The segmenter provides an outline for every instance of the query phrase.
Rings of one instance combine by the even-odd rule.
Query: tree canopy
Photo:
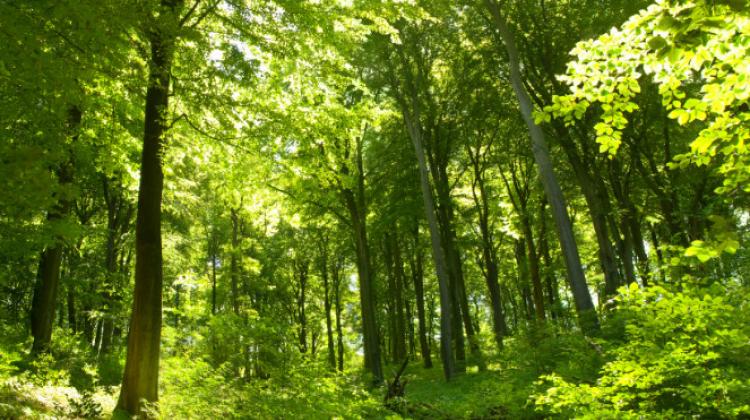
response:
[[[750,6],[746,0],[271,0],[0,1],[0,328],[0,417],[7,418],[539,418],[742,418],[750,416],[750,256],[746,246],[750,231]]]

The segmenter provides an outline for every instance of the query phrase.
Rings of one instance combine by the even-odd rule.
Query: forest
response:
[[[360,419],[750,419],[750,104],[750,2],[745,0],[0,0],[0,419]]]

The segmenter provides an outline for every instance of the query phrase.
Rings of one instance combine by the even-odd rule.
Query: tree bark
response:
[[[452,336],[453,300],[450,281],[447,269],[446,257],[441,242],[441,234],[438,226],[429,178],[421,136],[421,130],[418,125],[418,115],[412,120],[404,108],[402,109],[407,127],[412,140],[419,167],[420,177],[420,184],[422,192],[425,215],[429,226],[432,248],[432,252],[440,289],[441,325],[441,358],[443,362],[443,369],[446,380],[452,380],[456,373],[456,365],[453,353],[452,342]]]
[[[142,153],[136,224],[136,253],[135,286],[123,381],[117,407],[133,415],[140,414],[143,401],[154,402],[158,400],[159,359],[162,312],[162,275],[161,206],[163,186],[163,176],[161,160],[168,106],[171,64],[177,33],[176,25],[168,25],[170,28],[154,28],[149,37],[151,48],[150,73],[146,95],[144,141]],[[161,0],[163,20],[176,22],[182,0]]]
[[[298,280],[298,289],[296,290],[297,310],[297,320],[299,324],[299,349],[301,353],[306,353],[308,350],[307,335],[307,320],[305,308],[306,298],[306,293],[308,274],[308,261],[303,259],[296,259],[294,265]]]
[[[75,289],[72,283],[68,285],[67,296],[67,306],[68,324],[73,334],[77,333],[76,305],[75,302]]]
[[[495,251],[494,239],[489,219],[489,201],[485,184],[485,167],[481,161],[483,157],[480,151],[481,145],[474,151],[467,145],[467,151],[472,164],[474,179],[472,185],[472,194],[477,211],[482,245],[481,261],[484,275],[489,294],[493,325],[493,334],[498,350],[503,348],[503,337],[507,334],[508,329],[503,312],[501,294],[498,278],[498,269]]]
[[[395,75],[391,74],[391,83],[402,113],[405,125],[413,146],[418,164],[425,217],[428,223],[431,241],[431,248],[440,291],[440,344],[444,375],[447,381],[453,379],[457,372],[457,365],[452,346],[456,327],[460,328],[460,319],[457,319],[454,304],[456,300],[456,288],[451,279],[445,246],[440,228],[438,224],[436,209],[424,147],[421,117],[421,108],[415,83],[410,70],[405,72],[410,107],[405,97],[400,94],[401,88],[396,82]],[[399,51],[402,61],[407,64],[403,51]]]
[[[33,339],[32,350],[33,354],[43,353],[49,350],[55,314],[57,297],[60,279],[60,270],[64,243],[63,238],[57,236],[52,244],[42,251],[39,262],[30,313],[31,329]],[[61,191],[56,198],[56,202],[47,215],[47,224],[57,224],[67,216],[73,203],[67,191]],[[70,188],[73,181],[73,169],[72,155],[55,170],[61,190]],[[73,142],[77,140],[82,116],[81,110],[74,105],[68,110],[67,127]]]
[[[544,274],[548,306],[550,310],[551,317],[557,320],[560,316],[561,307],[560,303],[558,285],[553,266],[548,244],[545,212],[546,208],[546,198],[542,197],[540,201],[539,214],[540,234],[539,232],[540,247],[540,253],[543,259],[545,267]]]
[[[341,310],[342,312],[340,291],[341,283],[341,271],[343,268],[343,262],[340,260],[334,263],[332,275],[333,279],[334,299],[334,305],[337,340],[337,351],[338,355],[337,362],[337,367],[340,372],[343,372],[344,368],[344,354],[343,329],[341,319]]]
[[[239,281],[239,258],[238,253],[240,252],[239,235],[239,226],[240,222],[239,217],[239,209],[230,208],[231,225],[232,223],[231,243],[232,247],[230,261],[231,302],[233,311],[236,315],[239,315],[239,291],[238,287]]]
[[[375,301],[369,243],[368,244],[366,218],[367,212],[365,196],[363,159],[362,152],[362,139],[358,138],[356,146],[355,157],[357,170],[356,177],[356,192],[350,188],[341,189],[344,202],[350,216],[356,251],[360,293],[360,305],[361,311],[365,361],[365,366],[372,373],[374,383],[379,384],[383,382],[383,377],[377,325],[375,315]],[[348,176],[350,172],[348,166],[344,165],[341,170],[343,175]]]
[[[328,270],[328,247],[327,238],[321,238],[321,241],[319,245],[320,253],[320,269],[324,287],[324,308],[326,324],[328,358],[329,365],[332,371],[336,369],[336,356],[331,315],[331,297]]]
[[[572,227],[561,188],[554,173],[543,131],[534,121],[532,104],[529,96],[524,87],[520,69],[520,62],[514,36],[500,12],[499,7],[494,0],[484,0],[507,52],[511,76],[511,83],[517,97],[523,117],[528,127],[532,145],[532,149],[543,186],[553,213],[563,254],[566,264],[568,278],[574,298],[581,328],[587,333],[593,333],[599,330],[599,322],[586,281]]]
[[[387,248],[386,255],[390,261],[392,267],[391,274],[391,294],[392,310],[395,311],[389,315],[393,318],[393,333],[392,337],[393,361],[400,364],[407,356],[406,337],[406,324],[403,293],[404,275],[403,264],[397,235],[386,234],[385,244]]]
[[[423,255],[419,243],[419,229],[418,225],[414,232],[414,247],[410,261],[412,278],[415,294],[419,333],[420,351],[423,362],[424,368],[431,368],[432,364],[426,317],[423,278]]]

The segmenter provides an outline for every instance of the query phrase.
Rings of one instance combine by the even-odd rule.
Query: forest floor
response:
[[[533,407],[525,406],[530,382],[512,371],[503,370],[496,364],[490,364],[486,370],[480,371],[474,366],[451,382],[445,382],[439,364],[430,369],[423,369],[421,365],[413,364],[404,372],[404,379],[408,381],[405,396],[396,403],[398,414],[381,406],[364,415],[355,412],[343,413],[343,418],[354,418],[363,417],[389,419],[407,418],[452,419],[485,419],[534,418]],[[7,377],[0,384],[0,418],[27,419],[109,418],[116,402],[118,388],[113,386],[96,386],[82,392],[74,386],[40,384],[26,375]],[[359,398],[369,399],[368,404],[382,405],[385,388],[378,388]],[[249,414],[228,413],[231,418],[257,418]],[[164,394],[163,399],[168,400],[179,396]],[[309,418],[325,418],[318,413]],[[331,418],[341,413],[330,413],[326,418]],[[195,413],[195,419],[204,418],[200,413]],[[299,402],[292,399],[287,403],[295,405]],[[190,389],[183,389],[186,394]]]
[[[392,419],[406,418],[421,419],[521,419],[538,417],[529,401],[540,372],[535,367],[533,352],[516,350],[514,358],[507,354],[487,356],[484,370],[471,363],[465,372],[449,382],[444,381],[441,365],[437,361],[431,369],[424,369],[420,360],[410,361],[401,378],[406,384],[404,397],[386,407],[384,401],[387,387],[369,388],[360,370],[354,369],[333,375],[324,363],[308,363],[284,376],[267,381],[232,378],[225,370],[179,352],[165,354],[161,361],[160,382],[160,418],[179,419],[225,418],[274,419],[280,418],[297,419],[357,418]],[[49,354],[30,359],[20,330],[0,328],[4,336],[0,336],[0,419],[84,419],[111,418],[119,390],[124,352],[96,357],[75,339],[60,339]],[[400,366],[389,364],[384,366],[385,379],[391,381]],[[353,359],[348,362],[352,367],[361,362]],[[526,360],[516,357],[520,352],[527,356]]]
[[[485,370],[480,371],[477,366],[470,366],[465,373],[449,382],[445,382],[441,368],[438,364],[429,370],[415,363],[406,370],[405,377],[407,381],[404,402],[405,416],[416,418],[445,419],[518,419],[535,417],[533,407],[526,405],[530,388],[536,377],[509,366],[502,366],[498,363],[490,363]]]

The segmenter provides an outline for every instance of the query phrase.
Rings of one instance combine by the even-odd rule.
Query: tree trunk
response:
[[[516,260],[518,273],[517,280],[517,286],[522,305],[525,318],[529,321],[533,318],[534,307],[534,303],[531,297],[529,273],[528,264],[528,260],[523,239],[514,239],[514,255]]]
[[[444,377],[449,381],[456,375],[456,367],[452,345],[452,334],[453,326],[451,322],[453,317],[453,295],[447,268],[446,258],[441,241],[441,234],[438,226],[429,178],[421,136],[421,130],[418,125],[419,118],[417,114],[413,121],[403,107],[404,117],[414,148],[418,162],[425,215],[429,226],[434,263],[438,279],[440,292],[441,322],[441,358],[443,362]]]
[[[231,295],[231,301],[233,312],[237,315],[239,315],[239,292],[238,288],[239,278],[239,258],[238,253],[240,252],[239,245],[239,226],[240,222],[238,213],[239,209],[231,208],[230,212],[232,228],[231,239],[231,243],[232,247],[230,261]]]
[[[299,349],[301,353],[306,353],[308,349],[307,336],[307,321],[305,309],[308,271],[308,260],[296,260],[294,264],[296,269],[296,273],[298,277],[299,287],[297,291],[297,315],[299,326]]]
[[[117,310],[113,292],[120,289],[120,273],[118,265],[118,255],[121,247],[120,238],[129,230],[132,213],[132,208],[126,200],[123,189],[120,185],[111,185],[110,181],[105,175],[102,180],[105,203],[107,207],[107,233],[105,255],[105,270],[107,275],[102,296],[105,307],[103,318],[103,327],[100,351],[103,355],[108,353],[111,345],[112,335],[114,328],[114,320]]]
[[[456,238],[454,226],[453,204],[450,195],[450,187],[446,170],[447,162],[443,156],[433,156],[438,153],[432,153],[428,155],[431,163],[430,167],[434,182],[437,198],[436,208],[441,237],[441,243],[444,248],[449,278],[451,283],[453,316],[452,322],[456,353],[457,371],[464,372],[466,368],[465,358],[464,329],[469,343],[471,353],[477,360],[481,361],[482,357],[474,331],[468,308],[468,301],[465,289],[465,284],[460,254],[456,244]]]
[[[545,211],[546,207],[546,198],[542,197],[540,201],[539,214],[540,232],[539,236],[540,240],[540,253],[543,259],[545,267],[544,274],[548,305],[551,316],[554,320],[559,318],[561,309],[559,295],[558,285],[553,266],[548,244],[547,235]]]
[[[570,219],[567,210],[563,194],[553,170],[546,141],[542,130],[535,122],[532,114],[533,110],[530,98],[524,87],[520,69],[520,62],[514,36],[500,13],[499,7],[494,0],[485,0],[486,5],[490,12],[496,28],[503,42],[508,55],[512,86],[517,96],[523,117],[528,127],[532,143],[532,149],[543,186],[553,213],[570,283],[579,317],[579,322],[583,331],[587,333],[593,333],[599,330],[598,318],[588,289]]]
[[[357,193],[347,187],[341,190],[345,205],[350,215],[352,231],[354,237],[357,260],[360,294],[360,305],[362,317],[362,325],[365,361],[365,366],[372,373],[374,383],[378,384],[382,383],[383,378],[377,324],[375,314],[375,301],[369,245],[367,235],[366,216],[367,212],[365,196],[364,179],[364,171],[362,157],[362,139],[358,138],[356,148],[356,167]],[[341,173],[347,177],[350,173],[348,167],[344,166]]]
[[[51,339],[60,279],[60,269],[64,244],[63,238],[57,237],[52,244],[42,251],[39,262],[30,314],[31,330],[33,338],[32,353],[36,354],[48,351]],[[47,224],[56,224],[66,217],[70,210],[72,202],[67,191],[61,191],[56,198],[56,202],[47,215]],[[73,169],[72,156],[69,156],[68,160],[62,163],[56,171],[57,178],[61,189],[69,188],[73,181]],[[73,142],[78,138],[77,132],[80,126],[82,114],[78,107],[73,106],[68,111],[67,127]]]
[[[477,211],[482,244],[481,262],[483,266],[483,271],[489,294],[493,325],[493,335],[498,349],[503,349],[503,337],[507,334],[508,329],[503,312],[501,294],[498,278],[498,271],[493,233],[489,221],[489,200],[485,186],[484,167],[480,161],[482,157],[480,153],[481,147],[477,147],[476,152],[467,146],[467,151],[472,163],[474,179],[472,186],[472,194]]]
[[[393,309],[396,312],[390,315],[395,317],[394,330],[394,343],[393,347],[394,351],[394,361],[400,363],[407,357],[406,336],[406,325],[403,290],[404,278],[403,262],[397,235],[386,235],[386,243],[389,247],[392,254],[393,272]]]
[[[75,334],[77,333],[76,304],[75,303],[75,289],[72,283],[68,285],[67,298],[67,303],[68,323],[72,333]]]
[[[414,246],[413,255],[410,261],[412,278],[414,287],[417,311],[419,333],[420,351],[423,362],[424,368],[431,368],[432,364],[426,318],[423,278],[423,257],[419,243],[419,228],[417,227],[414,233]]]
[[[341,280],[343,265],[343,261],[340,259],[334,262],[332,273],[334,300],[334,307],[336,328],[337,340],[337,351],[338,355],[337,362],[337,367],[340,372],[343,372],[344,368],[344,354],[343,329],[341,319],[341,299],[340,294]]]
[[[528,256],[528,264],[532,287],[532,293],[535,311],[536,319],[541,321],[545,320],[544,298],[539,265],[539,258],[536,251],[530,219],[526,207],[523,210],[522,220],[524,235]]]
[[[328,360],[329,365],[332,371],[336,369],[336,356],[331,315],[331,297],[328,272],[328,246],[327,239],[323,239],[320,244],[320,264],[321,276],[323,280],[324,290],[324,306],[326,325],[327,340]]]
[[[164,30],[157,28],[150,33],[151,55],[150,69],[145,108],[145,124],[136,225],[136,255],[135,286],[123,381],[117,407],[133,415],[140,414],[143,401],[154,402],[158,400],[159,355],[162,313],[162,281],[161,203],[163,186],[163,177],[161,160],[168,105],[171,63],[176,36],[176,27]],[[176,21],[182,0],[162,0],[164,19]]]
[[[211,276],[212,280],[211,299],[212,306],[211,307],[211,311],[212,315],[216,315],[217,309],[217,279],[216,275],[217,261],[217,256],[215,251],[211,255],[212,268],[211,266],[212,271]]]

